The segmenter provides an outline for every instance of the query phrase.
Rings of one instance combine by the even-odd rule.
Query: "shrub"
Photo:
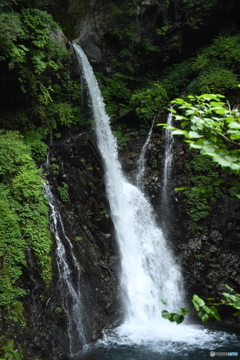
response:
[[[3,257],[2,264],[0,271],[1,290],[0,295],[0,305],[7,305],[19,297],[25,295],[25,290],[18,286],[20,277],[22,273],[22,267],[27,265],[25,257],[25,248],[29,247],[35,257],[39,271],[44,281],[49,284],[51,280],[51,263],[49,255],[52,243],[48,223],[49,223],[48,204],[43,192],[41,175],[29,153],[27,147],[23,142],[23,138],[16,132],[7,132],[0,135],[0,186],[1,196],[0,205],[1,209],[0,214],[0,257]]]

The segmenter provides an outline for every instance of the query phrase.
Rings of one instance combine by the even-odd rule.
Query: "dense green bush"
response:
[[[43,184],[41,175],[30,155],[27,147],[23,142],[23,138],[16,132],[0,133],[0,184],[1,196],[0,205],[1,209],[0,214],[0,279],[1,283],[0,298],[0,305],[8,305],[17,298],[25,294],[25,290],[21,288],[20,278],[22,273],[22,267],[27,265],[25,254],[28,247],[36,260],[39,272],[45,282],[49,284],[51,280],[51,263],[49,255],[52,243],[48,225],[49,221],[48,204],[43,192]]]
[[[79,84],[75,85],[75,81],[68,78],[67,69],[67,64],[69,52],[64,45],[58,43],[55,39],[54,35],[61,30],[53,19],[52,16],[42,9],[25,5],[21,2],[16,1],[11,3],[12,5],[16,3],[15,10],[10,12],[7,7],[3,7],[5,11],[0,14],[0,62],[9,66],[5,70],[10,72],[14,70],[18,74],[19,86],[24,95],[25,103],[27,103],[27,107],[23,107],[13,113],[9,108],[7,116],[6,113],[1,121],[5,128],[13,130],[17,128],[22,132],[27,130],[37,128],[44,136],[59,125],[69,126],[83,122],[79,115],[80,97],[80,88]],[[39,1],[37,3],[40,5],[45,2]],[[78,98],[76,95],[76,87],[78,90]]]
[[[151,88],[144,89],[135,93],[132,97],[131,100],[131,105],[136,108],[136,112],[141,120],[142,119],[143,119],[147,121],[153,118],[154,114],[156,113],[158,109],[166,104],[167,100],[168,99],[166,90],[163,87],[160,83],[156,82],[152,84]]]
[[[239,63],[240,59],[240,34],[232,36],[228,35],[222,35],[215,38],[211,44],[198,51],[195,57],[165,69],[160,80],[161,84],[167,92],[169,98],[171,99],[179,95],[181,92],[189,94],[194,94],[199,95],[203,93],[217,93],[228,94],[235,89],[239,81],[240,71]]]
[[[238,82],[238,78],[236,74],[232,71],[225,68],[217,67],[210,67],[200,73],[198,77],[187,87],[187,92],[191,94],[210,93],[225,93],[230,90],[236,89]]]
[[[111,118],[115,118],[124,113],[130,109],[129,103],[131,96],[131,91],[132,83],[135,83],[133,78],[124,75],[120,73],[115,73],[110,77],[106,77],[99,73],[96,73],[97,77],[106,105],[106,109],[108,114]]]

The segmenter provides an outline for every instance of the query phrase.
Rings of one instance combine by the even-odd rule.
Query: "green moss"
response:
[[[189,177],[189,180],[192,187],[189,190],[183,191],[187,198],[187,203],[189,206],[189,212],[194,223],[198,222],[200,220],[205,218],[209,215],[209,211],[213,203],[219,198],[223,196],[221,189],[218,182],[219,174],[214,163],[212,159],[203,155],[196,155],[193,159],[185,164],[185,170]]]
[[[62,186],[58,186],[57,189],[58,193],[60,197],[63,202],[68,202],[70,201],[69,190],[68,184],[64,182],[62,182]]]
[[[0,279],[1,283],[0,300],[0,305],[9,305],[16,299],[24,295],[25,291],[21,286],[20,280],[23,266],[27,266],[25,255],[25,250],[28,246],[32,251],[37,263],[39,272],[45,282],[49,284],[52,278],[51,271],[51,261],[49,255],[52,243],[48,225],[49,221],[48,204],[43,191],[41,175],[29,153],[28,148],[23,142],[23,138],[17,132],[8,132],[0,135],[0,181],[1,196],[0,205],[1,209],[0,216]]]
[[[4,357],[0,360],[22,360],[24,359],[22,351],[21,346],[15,344],[13,339],[8,339],[5,344],[0,349],[0,356],[2,356]]]

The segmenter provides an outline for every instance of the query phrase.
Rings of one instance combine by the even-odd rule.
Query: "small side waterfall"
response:
[[[168,129],[164,129],[164,146],[165,152],[164,157],[163,178],[162,189],[161,198],[161,202],[165,207],[167,204],[169,196],[168,192],[172,169],[173,148],[174,138],[172,134],[172,131]],[[167,120],[167,125],[172,126],[173,117],[171,111],[168,115]],[[170,105],[171,110],[172,109],[172,105]]]
[[[146,328],[152,329],[160,323],[167,324],[161,317],[162,304],[161,299],[167,300],[171,310],[178,308],[183,298],[181,273],[167,245],[161,229],[157,227],[152,207],[141,191],[127,181],[122,172],[121,166],[118,160],[117,145],[116,140],[112,133],[109,122],[109,118],[105,111],[105,106],[96,80],[92,69],[84,53],[78,45],[73,44],[89,91],[94,115],[95,129],[99,149],[105,165],[105,179],[107,194],[111,208],[111,214],[115,225],[115,229],[121,255],[123,299],[125,314],[125,323],[135,329],[143,328],[143,334]]]
[[[48,184],[45,184],[44,188],[46,196],[48,199],[51,211],[50,220],[50,228],[56,240],[56,258],[58,270],[58,286],[61,299],[61,305],[66,315],[67,323],[67,337],[64,341],[67,353],[72,357],[73,357],[79,354],[83,346],[87,341],[82,320],[83,308],[81,300],[80,284],[81,278],[81,273],[79,265],[73,251],[73,246],[70,240],[67,236],[65,232],[61,216],[57,209],[57,204],[55,199]]]
[[[160,219],[162,228],[166,236],[169,232],[168,228],[169,230],[171,216],[170,205],[170,190],[172,170],[173,151],[174,137],[171,130],[165,128],[163,131],[164,142],[163,140],[165,154],[164,152],[163,165],[162,188],[161,192],[160,201]],[[167,125],[172,126],[173,119],[172,112],[169,112],[167,119]],[[173,107],[171,104],[170,106],[171,110]]]
[[[145,142],[140,154],[137,166],[136,187],[143,191],[143,182],[145,174],[146,157],[146,153],[151,137],[153,128],[155,121],[155,117],[154,117],[149,131]]]

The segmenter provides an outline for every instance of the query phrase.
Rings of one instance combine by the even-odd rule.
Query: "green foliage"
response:
[[[0,181],[1,196],[0,205],[1,209],[0,216],[0,279],[1,283],[0,300],[0,305],[7,305],[12,303],[16,299],[24,295],[25,291],[19,286],[19,280],[22,273],[22,267],[27,265],[25,257],[25,247],[29,246],[36,258],[40,273],[43,279],[46,283],[50,283],[51,279],[51,264],[49,254],[51,247],[51,239],[48,227],[49,216],[48,215],[48,204],[43,192],[41,175],[37,168],[28,151],[28,147],[23,143],[23,139],[17,132],[9,132],[0,134]]]
[[[79,85],[75,85],[75,81],[67,79],[66,67],[68,52],[64,45],[60,44],[55,40],[56,34],[60,30],[50,14],[39,8],[48,2],[40,0],[34,2],[34,6],[30,6],[30,1],[27,2],[23,1],[16,1],[17,6],[11,11],[4,7],[5,11],[0,14],[0,61],[8,62],[8,69],[5,71],[17,70],[19,77],[19,84],[22,91],[25,95],[25,101],[27,102],[29,110],[22,110],[14,117],[9,109],[9,120],[3,124],[5,128],[12,129],[21,128],[21,131],[38,128],[44,136],[50,131],[60,125],[70,126],[77,123],[81,120],[79,116]],[[78,88],[78,98],[76,96],[74,88]]]
[[[132,94],[131,87],[130,83],[135,80],[131,78],[120,73],[116,73],[111,77],[104,77],[101,73],[96,73],[97,77],[106,105],[106,109],[108,114],[112,119],[119,116],[130,110],[129,102]]]
[[[200,96],[187,96],[186,100],[182,99],[177,99],[172,102],[178,105],[178,110],[172,110],[175,120],[181,121],[181,128],[167,126],[166,124],[161,124],[165,127],[173,130],[173,134],[184,136],[191,149],[197,149],[201,155],[195,156],[194,159],[186,164],[186,170],[189,175],[189,179],[191,186],[190,188],[178,188],[175,190],[183,190],[187,198],[187,202],[190,207],[189,211],[193,221],[196,222],[204,218],[208,215],[210,207],[209,201],[211,202],[222,196],[224,191],[224,186],[229,188],[228,181],[230,185],[231,194],[240,197],[239,192],[239,184],[238,177],[240,170],[239,160],[240,156],[239,146],[237,141],[240,137],[240,113],[238,109],[231,109],[229,105],[222,101],[223,95],[205,94]],[[224,170],[230,173],[230,179],[221,179],[218,170],[214,171],[214,166],[218,165]]]
[[[55,307],[54,311],[57,313],[59,313],[59,314],[63,312],[63,309],[60,307]]]
[[[179,189],[184,191],[184,193],[187,198],[187,203],[190,207],[190,214],[193,221],[196,222],[204,218],[209,215],[210,204],[218,198],[224,195],[223,194],[220,187],[219,174],[213,161],[212,158],[201,155],[195,155],[193,159],[185,164],[185,171],[188,175],[191,187],[187,188]],[[197,229],[196,225],[192,225],[196,228]]]
[[[205,48],[200,52],[200,56],[205,58],[206,65],[210,65],[211,61],[214,58],[221,63],[226,65],[227,68],[239,71],[240,59],[240,33],[232,36],[226,35],[221,35],[217,37],[213,40],[213,44]],[[196,61],[194,65],[196,69],[201,65],[201,61]]]
[[[115,124],[112,131],[116,138],[117,138],[118,148],[121,149],[126,146],[131,139],[131,136],[135,136],[137,134],[134,132],[126,132],[126,126],[122,124]]]
[[[225,96],[212,94],[205,94],[198,96],[188,96],[186,100],[182,99],[177,99],[173,101],[177,105],[181,112],[179,115],[176,110],[172,110],[176,120],[181,121],[182,129],[174,128],[172,126],[173,134],[182,135],[187,139],[186,141],[192,149],[198,149],[201,154],[212,157],[213,161],[215,162],[223,168],[236,174],[240,172],[238,143],[236,142],[240,137],[240,113],[238,109],[231,109],[229,105],[222,101]]]
[[[63,60],[67,55],[67,51],[54,40],[50,35],[57,30],[56,24],[47,12],[36,9],[22,9],[21,18],[24,28],[25,40],[29,47],[29,51],[26,57],[24,64],[20,65],[20,79],[22,91],[26,93],[31,86],[31,97],[38,99],[38,102],[43,106],[49,105],[52,101],[53,90],[51,78],[49,76],[49,72],[53,73],[63,68]]]
[[[199,318],[201,319],[203,324],[206,324],[209,320],[214,318],[219,321],[221,320],[220,314],[219,313],[216,307],[212,305],[211,306],[207,306],[204,300],[199,297],[198,295],[194,294],[192,298],[192,303],[194,307],[194,308],[198,313]]]
[[[50,168],[51,172],[55,175],[58,175],[59,171],[59,165],[54,163],[53,162],[50,166]]]
[[[78,236],[76,236],[75,239],[75,241],[80,242],[84,241],[83,240],[83,238]]]
[[[203,93],[224,93],[228,90],[235,89],[238,83],[238,78],[236,74],[231,70],[220,67],[211,66],[205,70],[199,73],[201,74],[187,87],[188,93],[196,94]]]
[[[25,133],[25,141],[28,146],[31,156],[35,161],[39,162],[43,162],[46,158],[48,150],[48,146],[42,141],[42,135],[39,133],[35,131],[29,131]]]
[[[150,164],[152,169],[156,169],[158,164],[158,163],[157,159],[152,159],[151,164]]]
[[[24,319],[24,308],[22,303],[18,301],[14,301],[14,302],[7,306],[8,314],[8,319],[9,319],[15,322],[18,322],[22,328],[26,327],[26,323]]]
[[[165,319],[169,320],[171,322],[176,322],[177,324],[181,324],[184,320],[184,316],[189,313],[191,312],[186,309],[187,308],[181,308],[175,313],[171,313],[166,310],[163,310],[162,313],[162,317]],[[165,301],[164,304],[167,304]]]
[[[62,182],[62,186],[58,186],[57,189],[58,193],[60,197],[63,202],[68,202],[70,201],[69,190],[68,184],[64,182]]]
[[[235,88],[238,82],[240,55],[240,36],[238,34],[233,36],[221,35],[214,39],[213,44],[201,50],[197,56],[193,61],[192,66],[192,70],[198,73],[197,77],[195,78],[187,88],[188,93],[196,94],[207,93],[222,93],[224,94]]]
[[[183,91],[189,94],[199,95],[203,93],[216,93],[229,94],[236,89],[240,73],[239,69],[240,53],[240,34],[231,36],[229,35],[221,35],[215,38],[212,44],[200,50],[195,57],[165,69],[161,77],[161,84],[167,92],[169,98],[173,98]]]
[[[156,82],[156,83],[152,84],[152,87],[136,92],[132,97],[131,101],[131,105],[136,108],[136,112],[140,118],[146,121],[147,121],[151,120],[158,109],[162,106],[166,104],[167,100],[167,95],[166,91],[162,86],[162,85]]]
[[[134,40],[133,39],[136,35],[136,24],[133,20],[136,14],[136,5],[137,1],[129,1],[125,2],[120,3],[122,4],[117,5],[113,3],[110,4],[112,25],[116,28],[113,31],[113,35],[117,38],[121,45],[121,47],[124,47]]]
[[[168,68],[164,71],[162,76],[161,79],[161,85],[163,86],[167,93],[169,98],[171,99],[176,96],[184,90],[191,80],[191,76],[192,77],[194,72],[193,69],[192,65],[192,61],[186,60],[179,64],[173,65],[172,67]]]
[[[189,27],[194,29],[198,29],[200,25],[202,25],[204,18],[210,15],[210,13],[213,8],[217,9],[221,6],[221,2],[218,0],[198,1],[200,0],[183,0],[182,3],[182,10],[186,17],[185,24]]]
[[[1,360],[23,360],[23,354],[21,348],[22,347],[19,347],[14,344],[14,340],[10,339],[8,340],[7,340],[6,344],[0,348],[0,356],[1,356],[5,357],[0,359]]]
[[[191,300],[195,311],[197,311],[198,315],[198,316],[201,320],[203,324],[205,324],[211,319],[215,319],[219,321],[221,320],[221,317],[219,313],[217,308],[213,305],[220,305],[218,304],[214,304],[211,302],[215,299],[207,299],[210,300],[208,304],[201,298],[198,295],[194,294]],[[185,308],[181,308],[175,313],[171,313],[166,310],[162,310],[162,317],[170,321],[171,322],[175,322],[178,324],[182,323],[184,320],[186,315],[190,313],[190,311]],[[162,301],[163,303],[167,305],[166,301]]]
[[[233,294],[234,290],[234,289],[227,285],[224,286],[232,293],[225,293],[221,294],[227,299],[223,299],[222,302],[222,304],[227,305],[233,307],[233,308],[239,310],[232,315],[236,316],[239,316],[240,314],[240,294],[237,293]]]
[[[16,282],[17,282],[22,273],[21,267],[25,265],[26,267],[26,262],[24,254],[24,247],[25,243],[21,236],[20,228],[17,215],[11,208],[8,198],[8,192],[5,185],[1,184],[0,189],[1,189],[0,212],[0,257],[1,261],[0,274],[0,305],[7,305],[19,297],[24,296],[25,291],[18,286],[16,286]]]
[[[0,16],[0,60],[4,60],[8,57],[12,57],[12,61],[23,62],[27,49],[23,44],[18,44],[19,40],[24,39],[24,32],[21,21],[19,13],[1,13]]]
[[[153,52],[159,53],[160,51],[160,50],[159,46],[153,44],[153,41],[149,39],[144,39],[143,42],[143,46],[145,49],[145,51],[147,54]]]
[[[234,289],[227,285],[224,286],[232,293],[222,293],[222,295],[226,298],[221,300],[220,302],[216,302],[213,298],[209,298],[207,299],[208,303],[206,305],[206,302],[201,298],[198,295],[194,294],[191,300],[195,310],[197,311],[199,317],[202,321],[203,324],[205,324],[211,319],[215,319],[219,321],[221,320],[221,317],[216,306],[219,306],[224,305],[232,307],[233,309],[237,309],[237,311],[232,315],[236,316],[240,316],[240,294],[236,293],[234,293]],[[177,320],[172,320],[175,321]]]

